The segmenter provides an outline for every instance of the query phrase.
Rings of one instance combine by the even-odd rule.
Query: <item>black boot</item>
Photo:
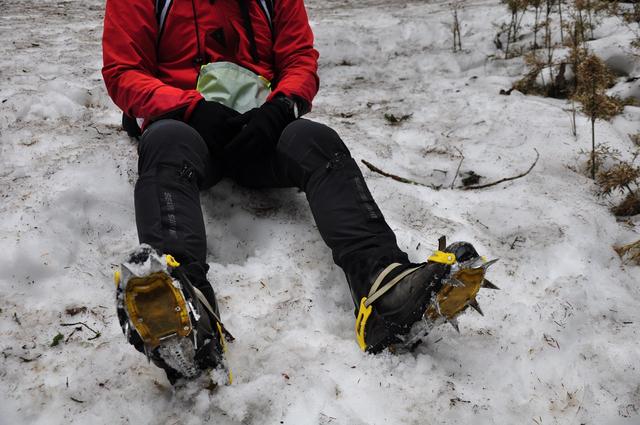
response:
[[[356,321],[356,337],[362,350],[374,353],[380,352],[386,348],[399,349],[414,349],[431,329],[438,324],[447,321],[457,327],[456,317],[470,306],[481,312],[475,299],[480,287],[496,288],[484,278],[486,268],[494,262],[485,262],[470,243],[458,242],[436,252],[426,263],[418,264],[392,263],[377,273],[367,295],[356,301],[359,306]],[[440,245],[444,245],[443,238]]]
[[[149,245],[143,245],[132,253],[116,274],[118,315],[123,331],[132,345],[165,371],[172,385],[180,378],[191,379],[200,375],[203,370],[220,369],[227,371],[224,360],[226,339],[233,339],[222,325],[214,293],[206,278],[206,268],[198,264],[179,265],[171,256],[159,256]]]

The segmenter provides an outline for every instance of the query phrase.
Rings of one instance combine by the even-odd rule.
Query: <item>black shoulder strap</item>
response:
[[[257,0],[269,23],[272,33],[273,33],[274,26],[273,22],[274,18],[274,1],[272,0]]]
[[[248,0],[238,0],[238,2],[241,12],[246,33],[250,43],[250,52],[254,63],[258,63],[258,58],[257,45],[255,40],[255,36],[250,16]]]
[[[158,25],[158,41],[161,36],[164,29],[164,26],[168,12],[174,0],[155,0],[155,12],[156,18]]]

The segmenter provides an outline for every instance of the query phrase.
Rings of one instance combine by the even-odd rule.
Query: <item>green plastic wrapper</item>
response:
[[[197,89],[207,101],[215,101],[235,110],[240,113],[246,112],[263,104],[271,92],[271,83],[263,77],[256,74],[245,68],[230,62],[213,62],[201,67],[197,84]]]

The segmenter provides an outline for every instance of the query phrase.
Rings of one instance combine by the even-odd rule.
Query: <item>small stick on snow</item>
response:
[[[477,219],[475,221],[482,226],[488,230],[489,230],[489,227]]]
[[[94,336],[88,339],[91,340],[96,339],[101,336],[101,332],[96,331],[83,322],[75,322],[73,323],[61,323],[60,325],[65,327],[70,326],[80,326],[80,325],[85,327],[89,330],[94,333]]]
[[[421,186],[430,188],[436,190],[440,190],[441,186],[430,185],[418,182],[402,177],[386,172],[375,166],[362,158],[362,163],[366,165],[371,171],[375,172],[384,176],[403,183]]]
[[[497,185],[508,181],[512,181],[523,177],[529,174],[533,169],[536,165],[539,159],[540,155],[538,151],[534,147],[534,151],[536,152],[536,158],[532,165],[531,165],[527,171],[516,176],[505,178],[489,183],[481,185],[469,186],[464,188],[464,190],[471,190],[482,189]]]
[[[77,331],[81,331],[82,329],[82,327],[80,326],[78,326],[68,335],[64,342],[67,343],[70,339]]]
[[[94,129],[99,135],[104,136],[112,134],[111,132],[107,132],[107,133],[101,131],[94,125],[90,125],[90,127]]]
[[[27,358],[20,356],[17,357],[22,361],[22,362],[27,363],[31,362],[35,360],[36,360],[42,356],[42,354],[38,354],[36,357],[32,358]]]
[[[450,189],[454,189],[454,185],[457,178],[458,177],[461,166],[465,158],[462,152],[456,146],[455,148],[458,152],[459,153],[461,158],[455,173],[453,180],[451,184]]]
[[[524,242],[524,240],[520,238],[519,234],[518,236],[515,237],[513,242],[511,243],[510,248],[512,250],[514,250],[518,242]]]

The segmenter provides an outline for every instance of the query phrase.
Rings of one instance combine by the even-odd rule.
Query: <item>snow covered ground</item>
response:
[[[322,87],[310,117],[337,128],[357,159],[365,159],[387,171],[430,184],[445,185],[441,191],[405,184],[363,170],[373,193],[411,260],[422,261],[432,252],[440,235],[471,241],[485,256],[502,259],[489,276],[503,291],[482,291],[479,298],[486,317],[469,312],[460,318],[461,334],[442,326],[414,354],[369,356],[361,353],[355,342],[353,308],[345,281],[315,229],[304,196],[294,190],[250,191],[225,180],[203,196],[210,250],[210,278],[218,292],[224,321],[237,339],[228,354],[236,382],[212,394],[193,385],[174,394],[162,373],[126,344],[115,317],[112,271],[136,241],[132,196],[136,165],[135,144],[119,131],[119,113],[107,96],[100,76],[102,1],[3,1],[0,16],[0,253],[0,424],[445,424],[640,424],[640,267],[623,265],[611,246],[639,239],[640,219],[619,222],[608,212],[609,200],[598,197],[595,185],[581,172],[591,140],[586,119],[578,118],[578,138],[572,136],[566,101],[497,94],[524,73],[521,59],[493,60],[495,25],[508,18],[500,1],[468,0],[461,14],[463,53],[451,53],[450,11],[446,1],[307,0],[320,54]],[[640,107],[628,107],[615,121],[597,123],[597,137],[630,157],[633,146],[627,135],[640,132]],[[535,148],[541,154],[536,168],[523,179],[475,192],[449,188],[463,153],[462,171],[472,170],[490,181],[525,171],[535,159]],[[615,20],[606,19],[598,32],[598,50],[618,49],[630,36]],[[384,113],[412,116],[401,125],[390,126]],[[85,322],[93,331],[65,324]],[[638,77],[640,66],[636,60],[629,68]]]

